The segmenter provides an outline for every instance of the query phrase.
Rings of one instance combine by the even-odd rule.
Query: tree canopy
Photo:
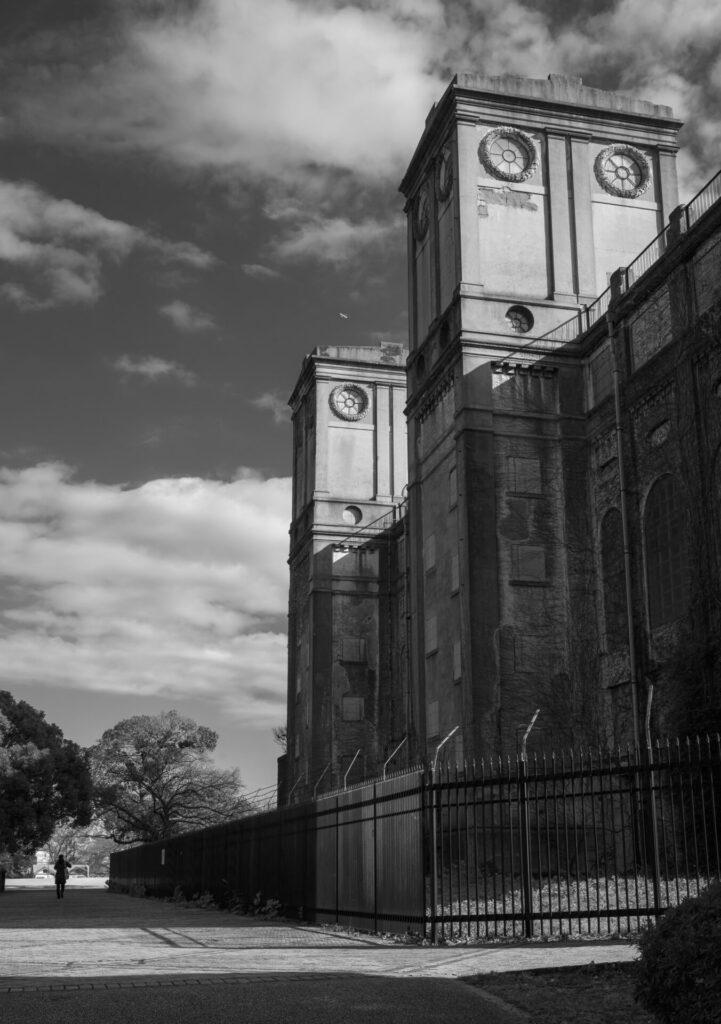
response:
[[[31,851],[41,846],[49,839],[58,822],[66,820],[86,826],[92,818],[92,783],[85,753],[77,744],[65,739],[59,727],[46,721],[43,713],[23,701],[16,701],[8,691],[0,691],[0,850],[5,849],[11,853]]]
[[[49,840],[44,845],[44,850],[48,853],[49,864],[54,864],[61,853],[73,866],[88,865],[91,875],[108,875],[110,854],[116,849],[116,844],[106,836],[100,822],[94,821],[88,826],[79,828],[69,823],[62,823],[57,826]]]
[[[240,792],[241,785],[237,769],[222,770],[215,767],[210,757],[218,738],[215,732],[172,710],[155,716],[135,716],[120,722],[102,735],[100,740],[90,751],[97,811],[103,819],[107,834],[118,843],[126,844],[153,841],[233,819],[244,813],[248,803]]]

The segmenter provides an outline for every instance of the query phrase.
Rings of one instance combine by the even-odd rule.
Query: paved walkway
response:
[[[402,980],[450,980],[482,973],[635,959],[635,947],[624,943],[591,943],[517,946],[423,947],[399,945],[374,936],[354,935],[279,921],[266,922],[212,911],[177,907],[173,904],[118,895],[97,889],[68,886],[64,900],[57,900],[52,886],[24,890],[10,884],[0,899],[0,991],[4,1002],[11,993],[115,991],[119,989],[180,988],[189,990],[208,985],[221,986],[274,982],[343,981],[343,992],[360,977],[378,981],[363,988],[364,997],[384,979],[397,987]],[[520,1017],[495,1006],[495,1017],[491,1000],[480,1020],[489,1024],[520,1021]],[[453,988],[456,1008],[472,993],[474,999],[488,999],[466,985]],[[419,996],[421,986],[414,986],[415,1000],[430,1011],[432,990]],[[266,1019],[255,1014],[253,1022]]]

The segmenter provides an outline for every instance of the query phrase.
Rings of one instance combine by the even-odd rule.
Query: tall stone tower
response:
[[[290,402],[294,428],[293,505],[290,552],[288,746],[280,797],[294,801],[339,785],[376,773],[390,752],[389,745],[403,738],[406,716],[403,707],[407,657],[402,606],[403,575],[397,559],[402,555],[403,509],[407,471],[405,348],[389,345],[372,348],[322,347],[307,356]]]
[[[456,760],[513,748],[540,702],[554,743],[566,740],[562,730],[582,701],[574,688],[596,639],[586,469],[587,367],[581,350],[551,344],[542,336],[606,290],[611,272],[630,261],[656,236],[677,204],[675,163],[677,123],[668,108],[585,87],[580,80],[551,76],[546,80],[458,75],[432,112],[400,189],[407,199],[410,323],[408,378],[410,623],[412,714],[419,727],[419,754],[427,756],[458,725],[447,750]]]

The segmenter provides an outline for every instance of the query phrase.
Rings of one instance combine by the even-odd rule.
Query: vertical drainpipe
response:
[[[606,318],[612,363],[612,369],[615,413],[615,429],[619,479],[623,548],[630,678],[632,707],[634,746],[638,749],[640,745],[638,709],[638,682],[635,633],[633,620],[631,559],[630,550],[630,535],[628,513],[628,495],[625,474],[623,436],[621,413],[619,356],[617,350],[617,338],[615,316],[615,302],[622,292],[625,274],[625,269],[621,268],[612,275],[611,281],[612,293]]]

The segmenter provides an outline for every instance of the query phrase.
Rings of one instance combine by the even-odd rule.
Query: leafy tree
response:
[[[240,794],[241,785],[237,769],[221,770],[214,766],[210,757],[218,738],[215,732],[172,710],[155,716],[136,716],[122,721],[106,732],[90,751],[97,807],[109,836],[117,843],[128,844],[153,841],[237,818],[246,811],[248,801]]]
[[[11,854],[28,854],[48,841],[58,821],[69,820],[78,825],[87,825],[91,818],[92,783],[85,753],[77,744],[65,739],[59,727],[45,721],[44,714],[23,701],[16,701],[9,692],[0,690],[0,848]]]
[[[79,828],[68,822],[58,825],[44,848],[47,854],[49,864],[54,864],[61,852],[72,865],[88,865],[91,876],[104,875],[108,873],[110,854],[116,850],[116,844],[106,836],[102,824],[98,821],[94,821],[89,826]]]

